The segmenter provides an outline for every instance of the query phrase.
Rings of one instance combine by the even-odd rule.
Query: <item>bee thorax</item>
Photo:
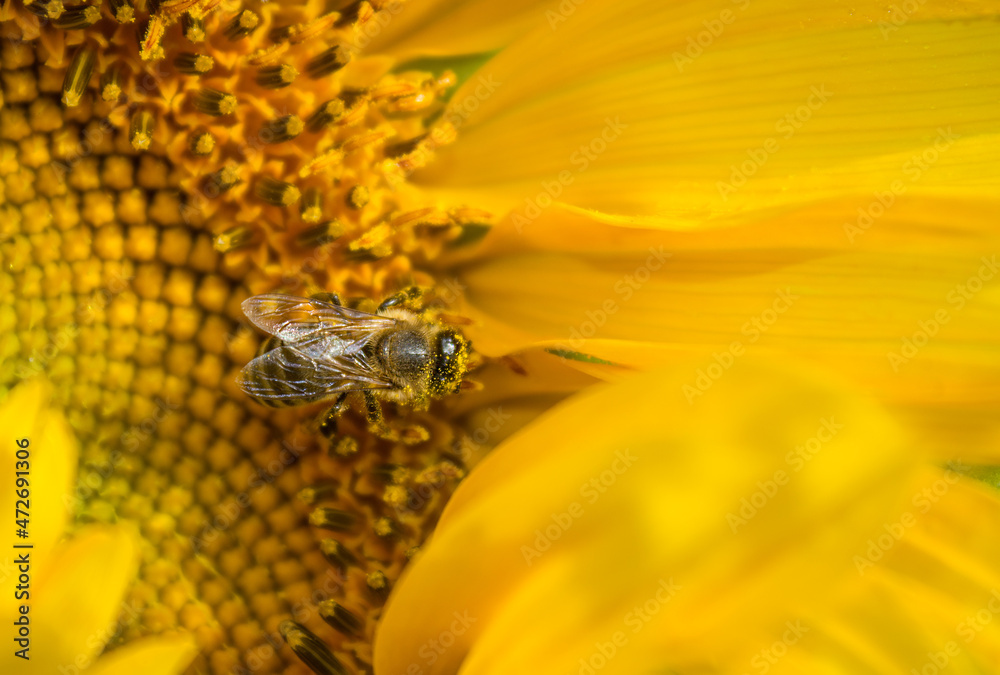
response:
[[[397,330],[386,335],[379,345],[377,352],[386,372],[397,378],[407,385],[413,385],[426,377],[429,371],[430,357],[430,346],[426,338],[421,332],[413,330]]]

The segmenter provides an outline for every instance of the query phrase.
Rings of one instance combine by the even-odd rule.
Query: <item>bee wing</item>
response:
[[[254,398],[276,401],[286,400],[298,403],[320,401],[338,393],[359,390],[392,388],[393,384],[373,371],[361,352],[322,358],[316,358],[288,345],[275,348],[255,358],[242,369],[239,384],[243,391]]]
[[[333,351],[348,353],[358,350],[373,333],[393,327],[398,322],[394,319],[375,315],[317,300],[278,294],[266,294],[247,298],[241,306],[248,319],[258,327],[283,341],[315,356],[326,355]]]

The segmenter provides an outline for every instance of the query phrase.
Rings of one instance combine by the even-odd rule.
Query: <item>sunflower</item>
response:
[[[3,506],[8,514],[23,506],[18,525],[23,533],[13,549],[14,559],[7,558],[2,582],[5,596],[15,599],[3,607],[4,624],[14,627],[15,648],[5,650],[1,658],[4,672],[84,672],[94,675],[111,675],[141,671],[171,675],[181,672],[196,652],[193,637],[181,633],[138,641],[99,659],[104,646],[122,632],[126,624],[139,618],[134,608],[126,606],[122,598],[134,577],[139,556],[137,538],[128,526],[86,525],[78,529],[67,522],[67,509],[77,458],[77,444],[61,412],[48,405],[53,391],[38,378],[21,386],[0,405],[0,424],[4,430],[3,462],[14,470],[4,472]],[[68,540],[59,541],[67,524],[73,532]]]
[[[0,173],[4,179],[0,387],[46,373],[84,446],[71,502],[75,521],[137,522],[146,552],[126,600],[141,616],[117,637],[118,644],[186,628],[201,648],[191,672],[366,672],[372,668],[474,668],[488,661],[535,672],[600,667],[576,648],[542,653],[515,626],[541,637],[542,602],[573,615],[550,625],[553,639],[600,637],[624,599],[675,598],[667,575],[644,587],[657,566],[675,567],[705,605],[726,593],[734,602],[652,627],[615,668],[724,669],[738,664],[795,604],[842,637],[868,617],[870,586],[843,582],[836,565],[898,506],[898,497],[946,462],[994,463],[998,384],[995,198],[997,154],[995,6],[811,6],[763,0],[711,8],[695,3],[357,1],[334,9],[321,2],[232,5],[209,0],[72,5],[37,1],[2,6]],[[238,306],[250,294],[335,292],[371,303],[408,286],[421,287],[435,322],[460,326],[480,353],[482,390],[389,420],[426,428],[428,439],[409,445],[373,437],[356,411],[348,412],[332,445],[316,433],[315,411],[263,410],[238,392],[234,376],[259,347]],[[885,448],[845,431],[829,471],[841,481],[812,496],[813,476],[774,497],[787,505],[757,517],[762,528],[736,544],[720,540],[708,519],[726,503],[753,499],[752,477],[770,488],[781,439],[812,440],[799,417],[752,441],[738,409],[771,419],[780,393],[800,392],[803,417],[820,413],[818,402],[872,409]],[[626,460],[607,455],[612,437],[700,450],[715,468],[694,470],[679,451],[651,460],[633,496],[594,502],[601,514],[562,540],[573,545],[523,570],[492,544],[529,541],[583,473]],[[468,487],[389,608],[373,656],[371,642],[387,597],[437,522],[455,486],[493,446],[569,394],[603,380],[620,382],[511,440]],[[892,599],[903,613],[922,607],[913,587],[936,571],[920,558]],[[659,499],[656,484],[678,477],[697,520],[679,537],[680,504]],[[843,639],[838,648],[885,665],[901,655]],[[739,640],[692,630],[727,626],[741,617],[761,625]],[[844,381],[781,374],[788,365],[837,371]],[[563,438],[600,427],[577,460]],[[447,587],[468,569],[490,596]],[[735,562],[762,570],[739,595]],[[487,506],[522,509],[507,525],[487,516]],[[483,551],[462,547],[462,535],[485,527]],[[689,580],[696,541],[710,572]],[[805,587],[811,565],[820,565],[827,592]],[[749,601],[768,593],[775,609],[757,618]],[[993,497],[960,483],[967,508]],[[460,648],[435,652],[466,621]],[[939,568],[966,572],[958,548]],[[453,589],[474,614],[452,615]],[[839,664],[829,640],[815,658]],[[777,545],[774,566],[753,559]],[[603,543],[594,577],[582,572]],[[698,642],[726,647],[707,659]],[[499,661],[492,639],[515,655]],[[678,427],[677,437],[642,420]],[[796,535],[820,530],[798,549]],[[954,604],[967,607],[979,585]]]

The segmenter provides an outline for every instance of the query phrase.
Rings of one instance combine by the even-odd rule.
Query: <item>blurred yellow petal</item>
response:
[[[645,375],[572,399],[501,445],[458,490],[428,548],[407,571],[396,590],[376,638],[376,670],[402,673],[411,662],[431,673],[564,673],[582,672],[580,662],[605,647],[618,653],[601,672],[645,672],[657,669],[736,672],[805,608],[826,604],[838,585],[857,578],[851,556],[906,499],[912,457],[903,437],[876,404],[834,383],[748,363],[721,379],[699,407],[687,406],[677,376],[662,372]],[[594,424],[601,419],[628,420],[622,424]]]
[[[196,642],[189,636],[174,636],[176,637],[144,639],[116,650],[101,659],[95,667],[88,671],[88,675],[133,675],[138,672],[144,675],[175,675],[182,672],[197,651]]]
[[[50,408],[51,386],[41,378],[34,378],[14,388],[6,400],[0,403],[0,426],[3,436],[0,458],[3,468],[0,472],[0,509],[10,515],[13,528],[17,506],[31,515],[17,514],[16,520],[27,519],[25,530],[28,535],[16,543],[33,545],[32,558],[37,566],[48,561],[52,548],[63,532],[70,513],[68,496],[71,490],[77,459],[77,444],[62,413]],[[19,490],[26,490],[28,505],[15,503]],[[25,479],[27,485],[18,485],[17,478]],[[27,441],[27,448],[22,448],[17,444]]]
[[[504,51],[454,95],[447,118],[460,128],[460,142],[446,148],[419,180],[443,198],[466,201],[504,214],[509,208],[525,220],[554,200],[639,222],[678,227],[703,227],[707,221],[734,222],[816,200],[901,187],[912,194],[972,195],[997,189],[1000,125],[995,106],[1000,92],[1000,43],[996,38],[996,2],[927,7],[909,14],[876,1],[818,6],[775,0],[723,4],[588,1],[558,21],[544,25]]]
[[[541,0],[515,0],[499,3],[494,0],[406,0],[405,4],[395,3],[403,11],[393,12],[393,3],[389,3],[388,16],[384,19],[385,25],[373,39],[368,51],[390,54],[400,58],[435,55],[457,55],[482,52],[500,48],[543,23],[542,8],[547,4]]]
[[[907,491],[912,497],[855,554],[855,566],[860,583],[854,591],[842,594],[830,609],[806,619],[814,628],[815,665],[840,663],[855,670],[889,671],[887,663],[902,663],[919,673],[947,667],[954,672],[976,672],[1000,658],[1000,623],[994,619],[1000,611],[1000,569],[996,564],[1000,551],[994,534],[1000,510],[997,491],[945,471],[926,469],[915,474]],[[811,666],[797,672],[816,672]],[[777,672],[795,672],[781,667]],[[926,610],[913,612],[915,606]]]
[[[34,622],[33,644],[44,645],[46,662],[63,665],[73,664],[82,669],[92,665],[116,627],[116,621],[123,609],[122,602],[125,591],[134,579],[138,564],[137,550],[132,536],[122,527],[93,527],[82,531],[58,549],[52,563],[42,575],[37,576],[31,612]]]

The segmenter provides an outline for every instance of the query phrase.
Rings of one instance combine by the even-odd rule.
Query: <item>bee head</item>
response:
[[[443,396],[447,394],[458,392],[467,368],[470,354],[470,342],[455,329],[443,329],[435,337],[434,351],[435,357],[430,385],[431,395],[436,396]]]

